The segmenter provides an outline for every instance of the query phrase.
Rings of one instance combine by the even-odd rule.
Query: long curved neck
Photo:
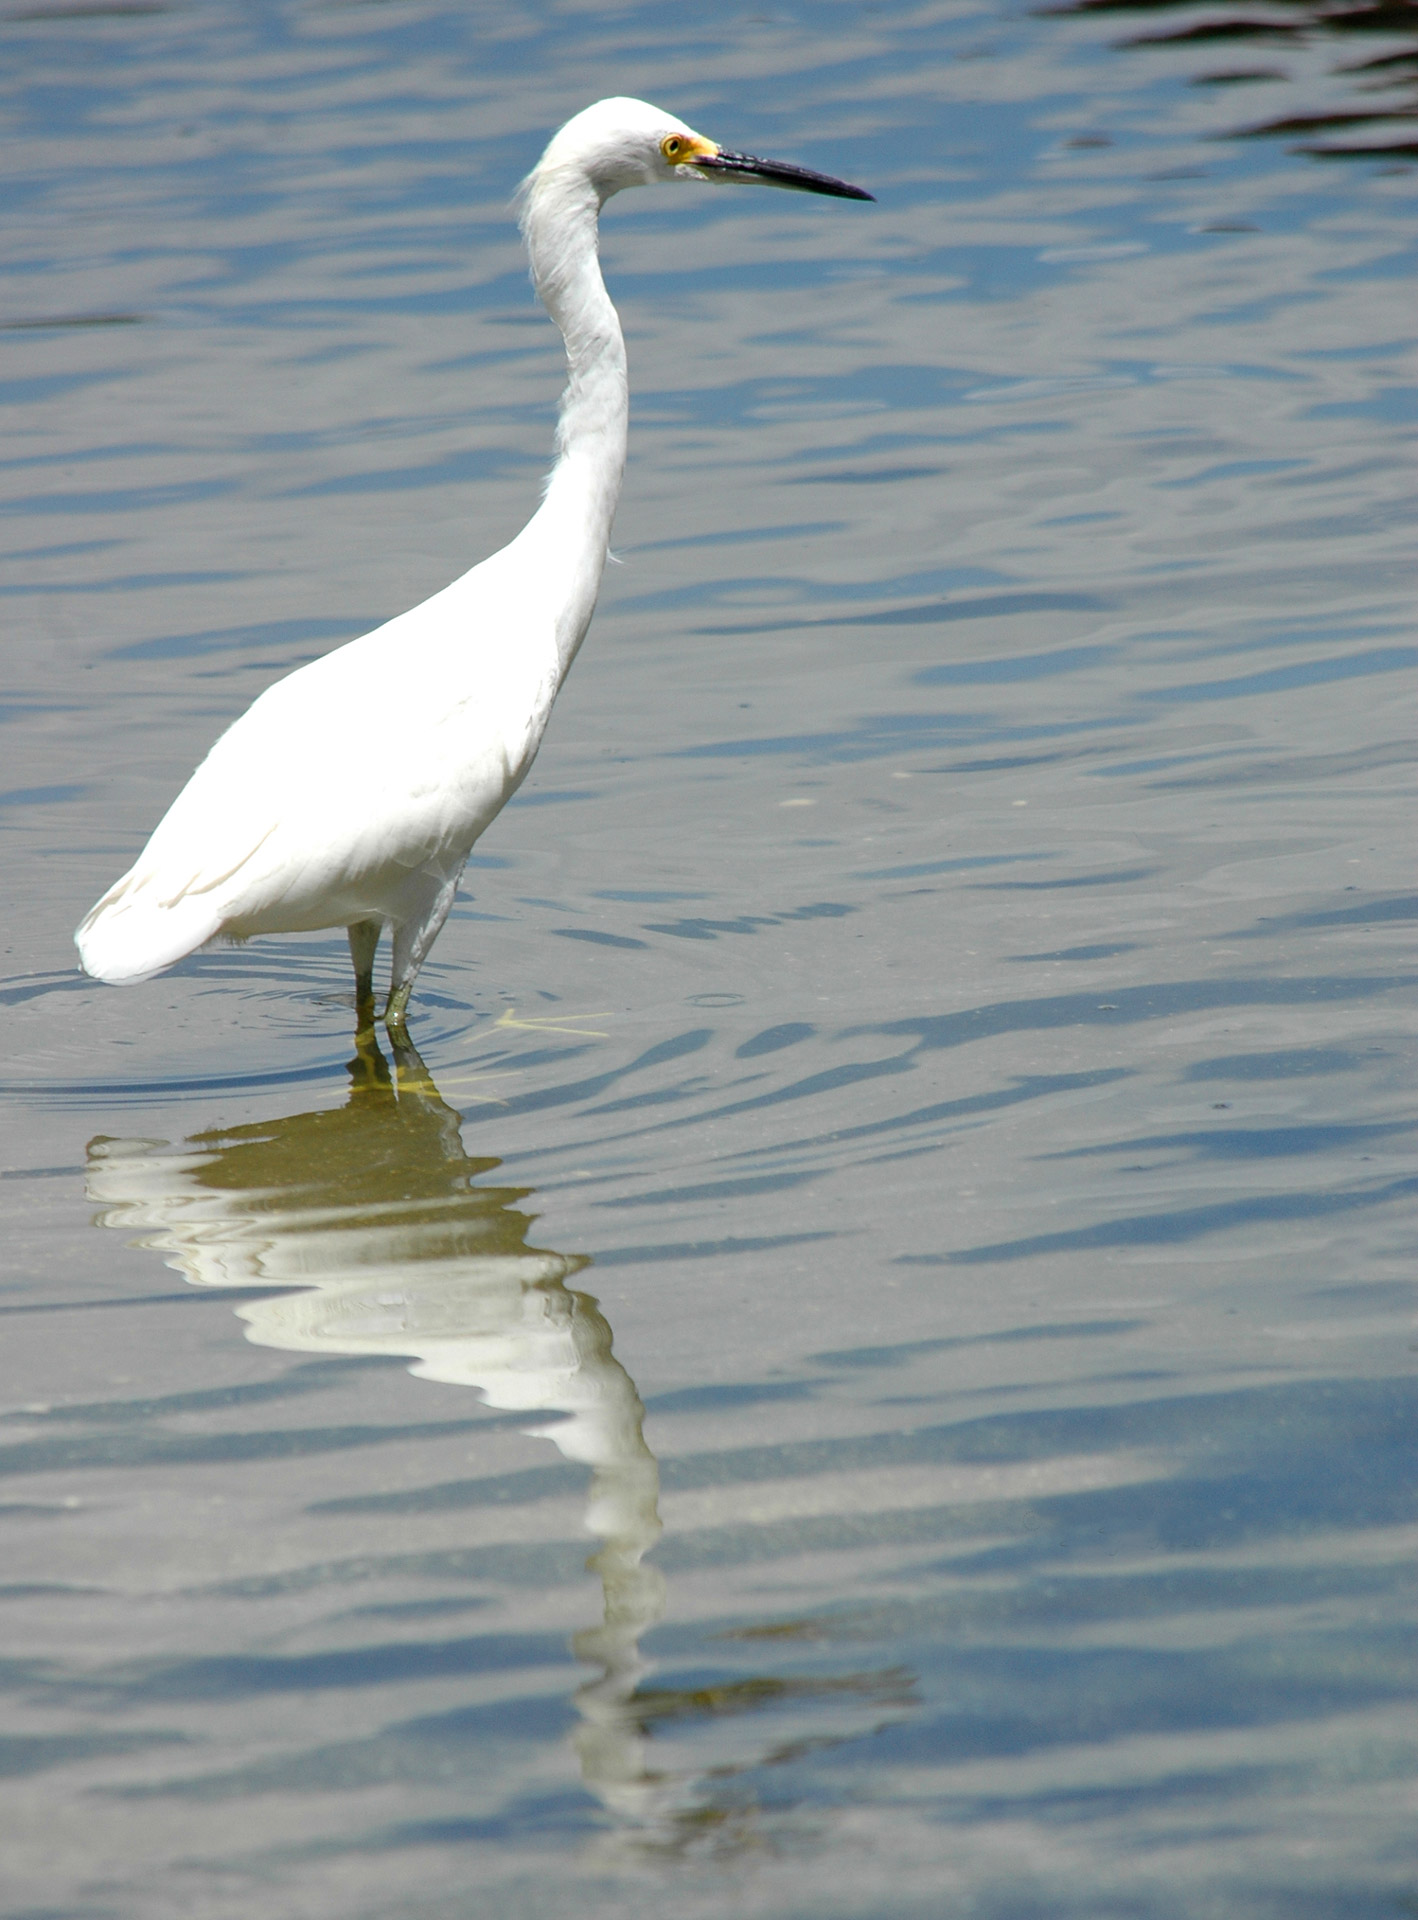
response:
[[[556,645],[562,674],[569,666],[593,614],[622,480],[626,453],[628,406],[626,355],[619,320],[605,288],[597,259],[599,195],[583,174],[559,168],[533,177],[522,221],[536,290],[564,338],[570,377],[561,403],[556,440],[557,457],[542,505],[522,536],[535,543],[559,602]]]

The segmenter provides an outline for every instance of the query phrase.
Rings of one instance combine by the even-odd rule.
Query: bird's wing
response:
[[[75,935],[85,969],[96,977],[118,984],[147,979],[207,942],[220,930],[224,916],[223,886],[272,839],[279,826],[279,796],[248,785],[233,791],[209,755],[180,793],[133,867],[115,883],[82,921]]]
[[[172,804],[132,869],[97,904],[76,935],[87,970],[111,981],[148,978],[226,928],[337,925],[362,888],[433,861],[456,872],[473,841],[502,806],[530,766],[555,691],[554,640],[518,622],[509,644],[499,596],[477,591],[484,566],[418,608],[275,683],[222,735]]]

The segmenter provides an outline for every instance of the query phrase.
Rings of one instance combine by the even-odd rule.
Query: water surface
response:
[[[0,255],[0,398],[6,409],[3,976],[5,1848],[14,1916],[642,1914],[1393,1917],[1418,1902],[1413,1845],[1414,1256],[1412,198],[1402,84],[1374,105],[1376,77],[1412,79],[1408,15],[1372,16],[1357,76],[1342,20],[1296,8],[1255,59],[1213,9],[806,6],[725,16],[648,8],[214,5],[11,8],[0,22],[11,160]],[[413,1056],[354,1046],[344,939],[262,940],[119,994],[74,973],[70,928],[139,845],[212,736],[278,674],[432,592],[522,524],[548,458],[560,354],[527,286],[508,201],[552,125],[613,91],[651,97],[722,140],[862,180],[875,209],[749,192],[624,196],[605,220],[604,260],[631,344],[632,462],[601,609],[528,786],[483,842],[420,987]],[[407,720],[381,698],[364,749]]]

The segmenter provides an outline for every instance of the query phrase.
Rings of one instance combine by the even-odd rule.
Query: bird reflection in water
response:
[[[642,1435],[644,1406],[613,1351],[611,1330],[593,1298],[566,1284],[589,1260],[528,1247],[527,1189],[478,1184],[501,1163],[464,1153],[458,1113],[445,1103],[413,1047],[397,1048],[392,1071],[370,1030],[358,1036],[345,1106],[198,1134],[183,1143],[99,1138],[90,1143],[87,1180],[101,1224],[135,1237],[199,1287],[292,1288],[236,1307],[258,1345],[321,1354],[408,1356],[418,1377],[476,1388],[490,1407],[569,1416],[529,1430],[592,1470],[585,1526],[602,1543],[588,1563],[604,1590],[602,1621],[573,1637],[573,1651],[597,1672],[573,1696],[579,1717],[572,1737],[585,1784],[617,1823],[602,1845],[665,1854],[763,1844],[754,1794],[733,1790],[732,1779],[787,1757],[792,1741],[703,1771],[653,1769],[649,1753],[652,1731],[847,1696],[871,1715],[907,1704],[899,1672],[791,1679],[756,1677],[709,1689],[646,1688],[639,1639],[665,1611],[664,1579],[643,1559],[660,1535],[658,1466]]]
[[[411,1356],[418,1377],[477,1388],[489,1406],[570,1416],[530,1431],[549,1438],[565,1456],[593,1469],[585,1524],[602,1544],[589,1563],[604,1588],[604,1620],[574,1639],[576,1655],[601,1670],[575,1697],[581,1718],[574,1739],[586,1784],[612,1812],[638,1822],[654,1818],[655,1783],[647,1768],[632,1696],[643,1671],[638,1638],[664,1611],[663,1579],[642,1558],[660,1535],[657,1464],[642,1435],[643,1408],[633,1383],[613,1354],[611,1331],[593,1298],[565,1284],[588,1260],[527,1246],[531,1217],[517,1208],[528,1190],[476,1184],[500,1163],[464,1153],[458,1113],[445,1103],[415,1050],[399,1048],[393,1072],[369,1031],[359,1035],[346,1106],[196,1135],[181,1145],[100,1138],[89,1144],[88,1193],[103,1208],[99,1223],[135,1235],[196,1285],[239,1288],[290,1287],[298,1291],[244,1302],[236,1309],[258,1345],[323,1354]]]

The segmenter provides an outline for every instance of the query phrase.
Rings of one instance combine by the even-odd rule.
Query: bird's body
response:
[[[540,531],[535,519],[519,540],[414,609],[277,682],[220,738],[159,825],[136,865],[97,906],[79,935],[87,970],[115,983],[145,979],[212,939],[370,924],[394,928],[396,972],[428,929],[414,972],[439,928],[473,843],[519,786],[533,761],[564,672],[590,619],[595,581],[580,617],[560,622],[551,570],[523,570],[519,549]]]
[[[276,682],[221,736],[158,826],[136,864],[96,905],[75,934],[86,971],[113,984],[146,980],[212,939],[348,927],[363,1022],[372,1007],[372,963],[380,931],[389,926],[394,941],[388,1023],[401,1029],[411,984],[445,920],[469,851],[529,772],[555,699],[593,614],[624,466],[628,412],[625,345],[597,263],[598,215],[604,200],[621,187],[675,177],[745,178],[859,199],[870,196],[819,175],[723,152],[671,116],[637,101],[610,99],[581,113],[556,135],[527,184],[523,220],[535,286],[565,339],[570,377],[560,413],[556,462],[539,510],[516,539],[429,600]]]

